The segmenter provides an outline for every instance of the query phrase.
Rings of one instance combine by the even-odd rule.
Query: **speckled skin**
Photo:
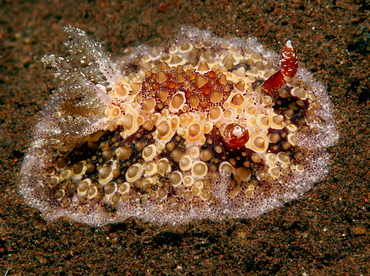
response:
[[[327,174],[328,156],[324,148],[332,145],[339,136],[332,115],[332,105],[323,85],[312,80],[310,74],[301,66],[297,69],[288,60],[291,55],[287,48],[293,50],[289,41],[284,49],[282,62],[277,54],[264,49],[255,38],[241,39],[213,38],[209,32],[187,27],[182,29],[173,44],[160,48],[140,47],[123,58],[113,62],[99,44],[88,38],[83,31],[70,27],[66,27],[72,39],[69,43],[72,55],[70,60],[53,56],[45,57],[44,61],[56,67],[61,84],[36,127],[32,144],[22,166],[22,182],[20,190],[28,204],[41,210],[47,220],[54,220],[62,216],[94,226],[122,221],[132,216],[160,224],[166,223],[175,224],[206,218],[220,220],[229,217],[254,217],[269,211],[301,195]]]

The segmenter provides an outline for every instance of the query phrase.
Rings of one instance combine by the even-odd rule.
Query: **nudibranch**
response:
[[[88,37],[85,32],[73,27],[65,27],[71,39],[67,44],[70,50],[68,58],[53,56],[44,57],[43,61],[56,69],[56,75],[60,81],[49,104],[45,108],[33,132],[33,140],[22,164],[20,191],[27,204],[40,210],[48,222],[64,217],[93,226],[101,226],[134,217],[157,224],[177,224],[206,218],[217,221],[227,218],[245,218],[256,217],[299,197],[327,175],[329,158],[326,148],[332,146],[339,137],[334,119],[332,103],[323,85],[313,80],[310,73],[298,63],[297,55],[290,41],[286,42],[281,56],[264,48],[255,38],[233,38],[229,39],[213,37],[210,32],[190,27],[183,27],[172,43],[161,47],[140,46],[120,58],[114,59],[104,51],[102,46]]]

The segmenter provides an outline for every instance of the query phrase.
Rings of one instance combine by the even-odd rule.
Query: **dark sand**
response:
[[[369,1],[265,1],[269,4],[259,4],[255,1],[231,1],[221,0],[216,4],[211,1],[112,1],[108,3],[100,1],[25,1],[0,1],[0,147],[0,188],[1,192],[0,229],[0,275],[252,275],[369,275],[369,226],[369,134],[370,60]],[[69,24],[81,28],[103,43],[111,53],[120,54],[126,48],[145,43],[152,45],[167,41],[184,24],[192,24],[200,28],[208,28],[218,36],[256,36],[269,48],[279,52],[286,40],[291,39],[299,53],[299,58],[314,75],[325,84],[336,108],[336,119],[339,125],[341,137],[336,147],[331,148],[332,164],[329,176],[301,199],[255,219],[231,219],[220,223],[204,220],[176,227],[152,225],[133,218],[124,223],[97,228],[62,220],[47,224],[38,210],[27,207],[17,191],[21,161],[30,142],[30,136],[38,114],[57,85],[51,70],[45,69],[39,61],[43,55],[54,53],[62,56],[67,52],[62,43],[68,39],[60,27]]]

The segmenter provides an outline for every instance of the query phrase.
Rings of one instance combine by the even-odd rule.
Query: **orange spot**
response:
[[[196,75],[194,74],[190,74],[189,76],[189,80],[191,80],[191,81],[196,79]]]
[[[156,90],[158,90],[160,86],[159,85],[158,83],[154,83],[153,85],[153,89]]]
[[[208,77],[213,79],[214,77],[215,79],[216,75],[214,71],[211,71],[208,73]]]
[[[208,86],[203,89],[203,94],[206,96],[208,96],[212,91],[211,87]]]
[[[170,89],[174,89],[176,86],[176,84],[172,81],[171,80],[168,84],[168,88]]]

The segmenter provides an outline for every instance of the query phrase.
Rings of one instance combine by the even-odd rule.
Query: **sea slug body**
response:
[[[297,55],[290,41],[286,43],[281,56],[264,48],[255,38],[234,38],[228,39],[212,37],[210,32],[190,27],[183,27],[172,44],[161,47],[139,46],[136,50],[115,61],[105,52],[100,44],[92,40],[82,31],[73,27],[65,27],[71,39],[68,43],[71,55],[67,59],[53,55],[43,58],[44,62],[56,68],[56,75],[61,83],[43,112],[33,132],[33,140],[22,164],[20,191],[29,205],[39,209],[48,222],[64,217],[93,226],[101,226],[134,217],[158,224],[176,224],[207,218],[217,221],[227,218],[243,218],[256,217],[300,196],[326,176],[329,158],[326,149],[334,144],[338,137],[331,101],[322,84],[313,80],[310,73],[298,63]]]

